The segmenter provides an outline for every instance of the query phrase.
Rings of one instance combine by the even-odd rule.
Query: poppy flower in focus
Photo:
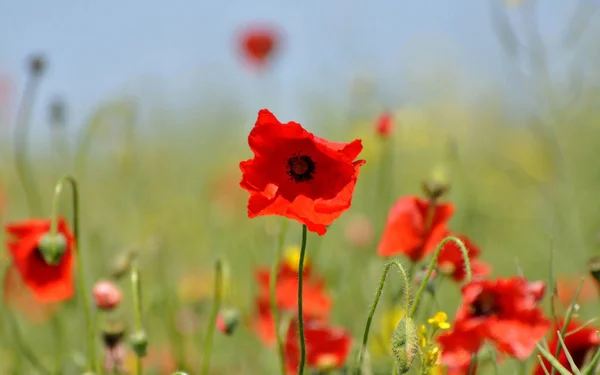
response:
[[[572,302],[581,281],[581,277],[559,277],[556,281],[557,296],[563,306],[569,306]],[[584,303],[597,300],[599,293],[598,284],[592,276],[589,276],[584,278],[577,301],[579,303]]]
[[[443,203],[433,206],[430,201],[413,196],[408,196],[399,199],[391,209],[388,216],[387,223],[378,247],[378,255],[385,257],[390,257],[403,254],[410,258],[413,262],[418,262],[426,255],[432,253],[447,233],[447,224],[454,211],[454,205],[450,203]]]
[[[393,119],[392,114],[386,111],[381,114],[376,120],[375,127],[377,134],[383,138],[387,138],[391,135],[393,124]]]
[[[323,235],[327,229],[351,204],[354,188],[358,177],[360,166],[364,164],[364,160],[355,160],[363,148],[360,139],[347,144],[329,142],[306,131],[300,124],[293,122],[283,124],[268,110],[264,109],[259,112],[256,124],[249,134],[248,143],[254,154],[254,158],[241,162],[240,167],[243,174],[240,186],[249,192],[248,213],[249,218],[267,215],[278,215],[293,219],[307,226],[308,230]]]
[[[600,339],[598,336],[598,328],[590,326],[583,327],[582,324],[572,319],[567,327],[565,338],[563,339],[568,350],[576,366],[581,369],[587,364],[598,349],[600,344]],[[564,323],[562,320],[559,327],[554,326],[552,332],[552,338],[549,344],[549,352],[554,354],[559,344],[557,331],[560,331]],[[563,349],[557,359],[565,368],[570,369],[570,364]],[[536,375],[545,375],[544,368],[538,363],[533,374]],[[546,359],[542,357],[546,369],[550,370],[552,367]]]
[[[473,281],[462,288],[463,301],[456,314],[454,331],[458,332],[457,335],[467,332],[472,336],[470,344],[474,344],[478,340],[486,339],[496,346],[499,351],[522,361],[530,356],[536,346],[537,342],[543,338],[549,327],[549,322],[539,305],[545,290],[545,284],[541,282],[529,282],[523,278],[515,277],[507,279]]]
[[[348,358],[352,344],[352,339],[350,333],[345,329],[338,327],[329,327],[325,323],[316,321],[307,321],[304,325],[304,332],[306,348],[306,364],[309,368],[323,371],[327,371],[341,368]],[[289,325],[284,345],[285,363],[286,370],[288,374],[295,374],[300,363],[300,353],[297,321],[294,319]]]
[[[463,281],[466,277],[465,263],[459,246],[453,241],[447,241],[441,251],[437,261],[440,272],[451,276],[453,280],[459,282]],[[463,235],[455,235],[448,232],[444,237],[452,235],[463,241],[468,253],[471,269],[473,279],[488,276],[491,272],[491,268],[488,264],[483,262],[478,259],[480,252],[478,246],[467,237]]]
[[[74,291],[72,271],[74,238],[69,229],[64,219],[60,218],[58,222],[58,233],[65,239],[65,251],[56,264],[48,264],[41,252],[39,246],[42,239],[50,230],[50,220],[40,219],[32,219],[7,225],[6,230],[10,238],[7,245],[15,266],[27,286],[33,293],[36,299],[41,302],[56,302],[68,299],[73,295]]]
[[[252,67],[260,69],[264,69],[272,59],[279,48],[281,43],[281,33],[273,27],[261,26],[253,26],[244,30],[239,36],[240,51],[245,61]]]
[[[30,289],[24,283],[18,270],[12,265],[6,270],[3,286],[4,303],[23,314],[31,323],[40,324],[47,322],[59,308],[59,303],[42,303],[37,300]]]

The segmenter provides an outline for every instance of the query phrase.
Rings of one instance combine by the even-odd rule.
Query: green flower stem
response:
[[[274,324],[277,347],[277,353],[279,357],[280,365],[280,371],[281,375],[286,375],[285,366],[284,347],[279,328],[279,313],[277,308],[276,289],[276,285],[278,272],[284,244],[286,232],[288,224],[288,220],[284,219],[281,227],[281,231],[279,235],[276,252],[276,256],[271,269],[270,280],[270,288],[269,292],[270,296],[270,306]]]
[[[402,275],[404,291],[404,307],[405,311],[409,311],[410,307],[410,284],[408,275],[405,269],[399,261],[391,261],[386,264],[382,273],[373,304],[371,305],[371,309],[368,316],[366,324],[361,347],[360,347],[355,371],[355,375],[359,375],[364,357],[364,352],[367,345],[371,324],[379,301],[381,296],[387,275],[389,270],[392,266],[396,266],[398,268]]]
[[[463,242],[458,238],[454,236],[448,236],[439,243],[434,253],[426,274],[421,283],[415,297],[412,307],[408,316],[412,318],[417,310],[420,300],[437,262],[440,253],[446,243],[453,242],[458,245],[461,251],[465,265],[467,283],[471,282],[472,278],[472,274],[468,252]]]
[[[220,259],[215,262],[214,299],[213,306],[212,308],[204,344],[203,351],[202,365],[200,373],[202,375],[207,375],[209,370],[212,348],[214,332],[223,294],[223,263]]]
[[[541,345],[537,343],[537,347],[540,352],[552,366],[554,371],[558,371],[561,375],[572,375],[570,371],[569,371],[554,357]]]
[[[138,333],[144,332],[143,325],[143,321],[141,301],[141,283],[139,270],[137,265],[137,261],[134,260],[131,264],[131,270],[130,268],[131,275],[132,291],[134,310],[134,316],[135,332]],[[139,353],[136,352],[135,361],[135,375],[142,375],[143,372],[142,357]]]
[[[298,369],[298,375],[303,375],[306,358],[306,347],[304,333],[303,308],[303,282],[304,262],[307,240],[307,226],[303,224],[302,231],[302,239],[300,256],[298,268],[298,327],[300,343],[300,361]]]
[[[73,229],[75,240],[74,249],[74,254],[76,266],[77,276],[79,280],[79,288],[84,307],[85,320],[87,333],[88,347],[88,370],[95,369],[96,373],[100,373],[100,367],[96,357],[95,338],[95,330],[93,324],[91,306],[91,300],[87,286],[86,279],[86,275],[79,247],[80,243],[79,212],[79,201],[78,184],[74,177],[68,175],[61,178],[56,184],[55,189],[53,203],[53,210],[51,218],[51,234],[56,236],[58,228],[58,210],[59,200],[65,184],[71,185],[72,195]]]
[[[184,351],[183,338],[176,324],[176,314],[175,309],[176,303],[175,296],[173,292],[173,286],[171,285],[167,276],[167,269],[162,265],[168,262],[166,249],[160,245],[159,250],[160,263],[157,270],[158,275],[162,288],[162,293],[165,299],[164,302],[165,313],[167,317],[166,322],[166,326],[171,344],[174,349],[177,368],[182,370],[186,370],[187,364],[186,352]]]
[[[52,329],[56,344],[55,345],[55,354],[54,354],[56,362],[55,367],[55,375],[61,375],[63,371],[63,360],[65,339],[62,324],[60,318],[57,313],[52,319]]]
[[[28,155],[28,142],[30,126],[30,117],[36,98],[37,89],[41,75],[31,72],[27,81],[17,115],[16,126],[14,133],[14,159],[16,171],[26,196],[28,206],[31,216],[38,216],[41,212],[42,207],[41,194],[35,180],[34,173]]]
[[[575,311],[574,307],[577,303],[585,278],[582,277],[579,284],[577,289],[573,297],[565,315],[563,326],[560,331],[560,336],[564,337],[566,334],[567,328],[570,322]],[[557,345],[554,357],[557,358],[560,356],[562,349],[562,345]],[[551,370],[551,375],[555,375],[557,370],[561,371],[554,366],[553,366]]]
[[[600,360],[600,348],[598,348],[595,353],[592,359],[583,372],[583,375],[592,375],[596,374],[597,367]],[[600,334],[597,335],[600,337]]]
[[[563,348],[564,352],[571,369],[575,375],[580,375],[580,372],[571,355],[564,341],[562,336],[559,331],[556,331],[560,344]]]

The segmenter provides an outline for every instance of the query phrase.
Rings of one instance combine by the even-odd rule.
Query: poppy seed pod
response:
[[[422,189],[426,197],[427,197],[431,200],[436,200],[440,198],[444,195],[450,190],[450,186],[447,169],[443,166],[437,166],[432,172],[430,176],[427,180],[422,182]]]
[[[408,317],[404,317],[399,322],[392,336],[392,353],[396,366],[398,374],[404,374],[408,372],[414,360],[418,350],[418,335],[416,326],[412,318]]]
[[[239,323],[240,319],[240,315],[237,309],[228,308],[222,310],[219,314],[217,318],[216,326],[218,330],[228,336],[233,334]]]
[[[38,243],[37,249],[42,256],[45,262],[49,265],[55,265],[59,264],[61,259],[67,248],[67,240],[62,234],[58,233],[54,234],[50,233],[47,233],[41,237]]]
[[[31,57],[28,62],[30,73],[35,76],[39,76],[43,74],[47,64],[46,65],[46,60],[43,55],[40,54],[36,54]]]
[[[131,335],[130,340],[131,346],[135,353],[137,357],[144,357],[147,355],[148,341],[148,337],[144,330],[135,332]]]

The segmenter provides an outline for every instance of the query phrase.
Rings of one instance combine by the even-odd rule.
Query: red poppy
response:
[[[468,372],[472,355],[477,354],[483,343],[483,339],[475,329],[464,329],[464,327],[458,326],[451,331],[440,335],[437,339],[441,347],[442,356],[441,361],[448,369],[448,374],[467,374]]]
[[[559,277],[556,282],[557,296],[560,302],[565,306],[569,306],[572,302],[581,281],[581,277]],[[597,300],[599,293],[598,284],[592,276],[588,276],[584,279],[577,301],[579,303],[584,303]]]
[[[460,248],[455,242],[450,241],[446,243],[441,251],[437,261],[440,272],[451,276],[457,282],[463,281],[466,277],[465,264]],[[487,276],[491,273],[491,268],[488,264],[477,259],[480,254],[478,246],[467,237],[463,235],[456,235],[449,233],[444,236],[452,235],[463,241],[468,252],[473,279]]]
[[[515,277],[510,279],[484,280],[474,281],[463,287],[462,292],[463,300],[455,319],[454,330],[460,332],[472,332],[473,337],[477,337],[481,340],[486,339],[490,341],[497,347],[499,351],[522,360],[526,359],[533,351],[538,341],[543,338],[549,327],[549,323],[539,305],[545,290],[545,284],[541,282],[529,282],[522,278]]]
[[[6,305],[11,307],[23,314],[31,323],[38,324],[42,324],[48,321],[59,308],[59,303],[42,303],[36,300],[33,294],[24,283],[18,270],[12,265],[6,270],[3,286],[3,291],[4,301]]]
[[[54,265],[46,263],[38,248],[39,242],[50,229],[50,220],[40,219],[33,219],[6,225],[6,231],[12,239],[7,245],[16,267],[28,288],[32,291],[36,299],[41,302],[56,302],[68,299],[73,295],[74,291],[72,271],[74,238],[65,221],[62,217],[58,222],[58,232],[66,239],[66,249],[58,264]]]
[[[392,115],[388,112],[384,112],[377,118],[375,126],[377,134],[384,138],[389,137],[391,135],[393,123],[393,119]]]
[[[329,314],[332,305],[330,297],[326,293],[324,289],[325,285],[323,280],[319,278],[311,272],[310,268],[305,269],[303,284],[303,314],[306,319],[326,319]],[[256,300],[257,306],[257,312],[254,319],[254,327],[258,334],[261,341],[268,345],[272,344],[275,338],[274,333],[274,324],[270,308],[270,273],[268,269],[259,269],[256,273],[257,280],[259,288],[259,294]],[[297,299],[298,273],[283,263],[280,268],[277,279],[276,292],[276,304],[279,311],[297,313]]]
[[[447,232],[446,226],[454,211],[454,206],[450,203],[431,205],[430,201],[413,196],[408,196],[399,199],[392,208],[389,213],[386,226],[377,251],[380,256],[389,257],[404,254],[414,262],[418,262],[426,255],[434,251],[439,242],[443,239]]]
[[[360,139],[347,144],[329,142],[308,132],[299,124],[294,122],[280,123],[270,111],[264,109],[259,112],[257,121],[249,136],[248,142],[255,158],[239,163],[243,174],[240,186],[250,193],[248,205],[248,216],[252,218],[265,215],[279,215],[294,219],[307,226],[309,230],[321,235],[325,234],[328,226],[350,207],[354,189],[363,160],[353,161],[363,149]]]
[[[307,321],[304,325],[304,332],[306,348],[306,365],[310,368],[318,370],[329,370],[338,369],[342,367],[348,358],[352,344],[352,339],[350,333],[342,327],[329,327],[325,323],[317,321]],[[295,374],[300,363],[300,352],[297,320],[293,320],[289,325],[284,346],[286,370],[288,374]]]
[[[587,364],[599,347],[600,343],[600,339],[598,336],[598,328],[589,326],[583,328],[581,323],[571,320],[567,328],[565,337],[563,339],[568,350],[576,366],[581,370]],[[560,321],[560,327],[554,326],[552,332],[552,339],[549,344],[549,353],[554,354],[559,344],[558,336],[556,332],[561,330],[564,322]],[[570,365],[563,349],[557,359],[565,368],[570,369]],[[534,371],[534,375],[545,375],[542,366],[538,363]],[[545,367],[549,372],[552,367],[546,359],[542,357],[544,362]]]
[[[254,26],[243,31],[240,37],[240,48],[243,56],[250,65],[259,68],[264,68],[277,50],[281,41],[280,33],[275,29],[271,27],[261,26]]]

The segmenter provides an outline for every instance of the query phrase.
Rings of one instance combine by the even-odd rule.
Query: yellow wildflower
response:
[[[437,312],[432,318],[428,319],[428,323],[431,324],[440,329],[448,329],[452,326],[447,321],[447,314],[443,312]]]
[[[428,342],[427,337],[427,328],[425,325],[421,325],[419,328],[418,334],[419,338],[419,345],[423,351],[427,346]]]
[[[436,346],[427,351],[425,355],[424,361],[424,365],[428,368],[430,368],[436,366],[440,364],[440,360],[441,352],[437,346]]]
[[[296,245],[291,245],[293,246],[289,246],[285,249],[284,258],[284,263],[293,270],[297,272],[299,264],[301,250],[300,246]],[[305,255],[304,262],[304,267],[308,266],[308,259]]]

